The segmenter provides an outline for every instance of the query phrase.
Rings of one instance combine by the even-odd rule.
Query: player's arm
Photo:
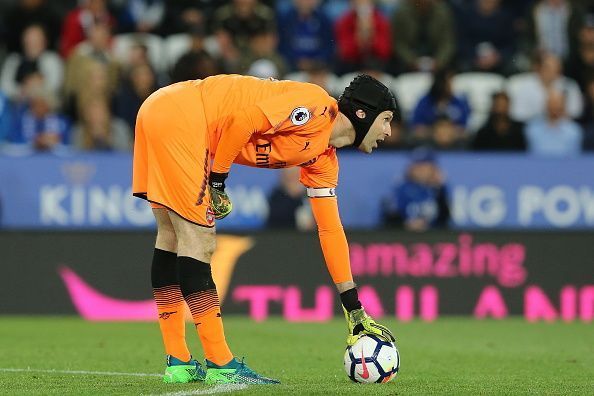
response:
[[[338,289],[348,325],[349,333],[347,337],[347,344],[351,345],[363,334],[377,334],[391,341],[395,340],[391,331],[384,326],[377,323],[367,315],[359,300],[357,290],[351,273],[348,243],[339,216],[337,199],[332,188],[324,188],[314,189],[308,188],[312,210],[317,224],[320,242],[327,267],[330,274]]]
[[[225,181],[227,177],[232,163],[255,132],[266,131],[272,128],[269,120],[260,108],[254,105],[237,111],[230,116],[224,126],[216,151],[209,179],[209,184],[211,196],[211,205],[216,218],[221,219],[227,216],[232,211],[232,204],[229,198],[225,192]]]
[[[340,218],[337,198],[335,194],[338,172],[338,163],[334,150],[330,150],[321,156],[311,165],[302,168],[301,179],[302,183],[307,186],[321,186],[319,187],[308,187],[307,191],[315,221],[317,225],[319,238],[327,268],[339,292],[348,326],[347,344],[351,345],[363,334],[369,333],[379,335],[393,342],[395,337],[386,327],[378,324],[370,317],[366,313],[359,300],[356,286],[353,280],[350,264],[348,242]]]

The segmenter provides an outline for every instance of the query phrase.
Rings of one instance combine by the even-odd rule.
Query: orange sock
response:
[[[224,365],[231,361],[233,356],[226,342],[220,310],[220,305],[218,295],[215,288],[204,291],[199,291],[186,296],[185,299],[188,304],[201,342],[204,350],[205,358],[218,365]]]
[[[185,336],[185,324],[184,315],[185,303],[179,285],[164,286],[166,287],[153,288],[153,292],[156,303],[159,316],[159,323],[165,347],[166,354],[174,356],[176,358],[185,362],[190,360],[191,356],[186,343]]]

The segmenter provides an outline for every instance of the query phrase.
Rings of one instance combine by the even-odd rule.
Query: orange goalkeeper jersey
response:
[[[328,95],[322,88],[312,84],[289,81],[265,80],[250,77],[230,75],[223,75],[210,77],[199,82],[210,136],[210,153],[215,153],[228,147],[219,147],[222,132],[237,134],[237,139],[248,138],[233,162],[244,165],[265,168],[282,168],[296,166],[302,166],[301,182],[308,187],[336,187],[338,175],[338,162],[333,148],[329,147],[329,140],[338,111],[336,100]],[[265,115],[270,128],[264,131],[256,130],[249,136],[239,136],[246,132],[244,127],[239,131],[229,130],[229,126],[234,121],[230,119],[241,109]],[[223,164],[222,169],[215,159],[213,171],[228,171],[229,164]],[[258,119],[256,124],[261,126],[262,120]],[[232,135],[232,142],[236,141]]]
[[[338,113],[337,102],[318,86],[300,82],[267,80],[235,75],[219,75],[200,80],[177,83],[158,90],[143,103],[137,120],[134,155],[133,193],[157,205],[169,208],[187,220],[206,227],[213,227],[214,221],[207,184],[209,172],[227,173],[232,163],[265,168],[301,167],[301,182],[312,189],[311,202],[325,259],[330,273],[335,284],[352,280],[347,242],[340,220],[334,188],[338,181],[338,161],[335,148],[328,145]]]

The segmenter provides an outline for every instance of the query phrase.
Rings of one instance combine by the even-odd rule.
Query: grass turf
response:
[[[397,334],[402,361],[400,375],[389,384],[358,385],[350,382],[343,371],[342,362],[345,327],[342,319],[323,324],[291,324],[275,319],[256,324],[243,317],[225,317],[227,337],[234,352],[240,356],[246,356],[248,364],[258,372],[281,379],[283,385],[272,387],[249,387],[236,394],[324,394],[423,395],[432,394],[467,395],[490,394],[594,394],[594,325],[581,323],[529,324],[518,318],[501,321],[480,321],[458,318],[441,319],[431,324],[416,322],[402,324],[384,320]],[[209,388],[201,384],[162,384],[159,377],[110,376],[98,374],[68,374],[40,372],[34,370],[70,370],[151,373],[163,373],[164,361],[157,323],[88,323],[76,318],[38,317],[0,317],[0,394],[121,395],[204,394]],[[192,326],[188,325],[188,338],[192,351],[199,356],[201,352]],[[11,372],[2,370],[30,368],[28,372]]]

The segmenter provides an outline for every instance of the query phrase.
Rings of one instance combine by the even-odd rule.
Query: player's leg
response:
[[[204,227],[191,223],[173,212],[168,213],[178,238],[177,250],[178,254],[177,261],[181,292],[189,307],[204,350],[206,359],[217,364],[226,364],[234,357],[226,343],[220,309],[220,305],[215,283],[212,278],[210,263],[216,244],[215,228]]]
[[[185,169],[199,169],[206,160],[199,155],[206,152],[208,138],[205,134],[201,139],[195,141],[196,136],[193,132],[199,122],[190,116],[196,116],[198,111],[183,113],[176,102],[163,89],[154,93],[144,102],[139,111],[136,124],[133,169],[133,195],[150,200],[157,221],[158,231],[152,268],[152,283],[159,316],[159,322],[167,355],[167,365],[164,382],[189,382],[204,378],[205,374],[201,367],[196,361],[192,360],[185,341],[185,326],[184,317],[185,303],[181,291],[177,266],[177,237],[167,211],[175,209],[189,218],[196,216],[196,208],[187,202],[194,202],[201,187],[200,180],[196,180]],[[184,146],[187,150],[179,150]]]
[[[210,228],[191,223],[175,213],[169,212],[178,240],[178,256],[179,276],[182,293],[190,309],[205,354],[207,369],[206,382],[211,384],[218,383],[235,383],[272,384],[280,383],[276,380],[264,377],[251,370],[245,363],[234,358],[226,342],[218,295],[215,284],[212,278],[210,263],[216,246],[216,237],[214,227]]]
[[[209,371],[212,382],[266,383],[274,382],[257,375],[241,362],[235,361],[226,343],[220,313],[220,305],[210,269],[210,260],[215,247],[214,216],[207,187],[211,155],[209,151],[210,142],[206,117],[199,105],[201,98],[200,92],[192,82],[173,85],[158,91],[146,100],[139,112],[137,129],[140,133],[138,142],[135,146],[133,189],[134,194],[167,208],[176,239],[178,255],[176,261],[181,293],[189,306],[209,363],[214,369]]]
[[[151,279],[154,297],[157,307],[159,324],[167,356],[167,366],[163,380],[168,383],[185,383],[204,379],[205,373],[202,368],[191,356],[186,343],[185,334],[185,321],[184,317],[185,303],[181,291],[178,278],[177,261],[177,238],[166,208],[153,205],[153,211],[157,224],[157,235],[151,270]]]

